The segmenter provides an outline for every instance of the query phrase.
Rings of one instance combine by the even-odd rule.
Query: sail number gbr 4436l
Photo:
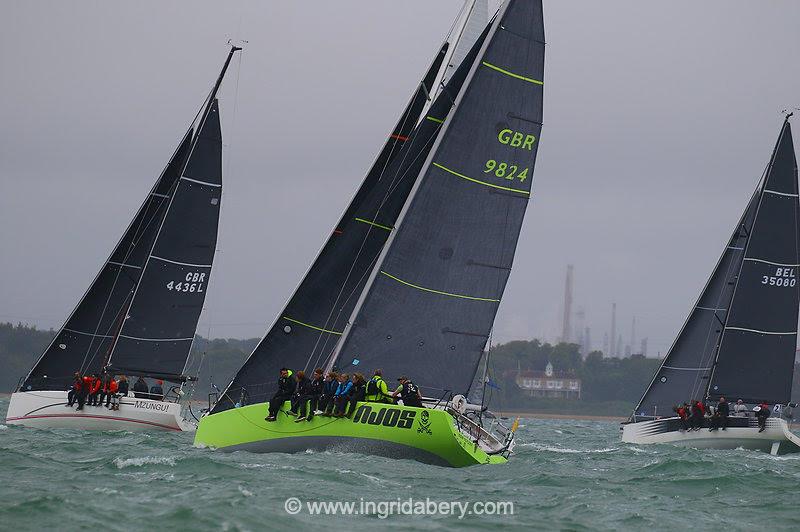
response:
[[[776,273],[772,276],[763,275],[762,277],[761,284],[781,287],[783,286],[788,287],[792,287],[796,286],[796,281],[797,281],[794,268],[780,267],[776,269]]]
[[[166,288],[171,291],[188,292],[195,292],[200,293],[204,292],[204,284],[206,277],[206,273],[202,272],[188,272],[183,280],[179,281],[172,280],[166,284]]]

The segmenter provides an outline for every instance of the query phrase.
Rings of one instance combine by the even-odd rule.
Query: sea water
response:
[[[228,453],[192,447],[193,434],[156,432],[144,433],[28,429],[0,424],[0,530],[78,529],[111,530],[338,530],[480,530],[495,527],[542,530],[682,530],[699,529],[754,530],[799,530],[800,526],[797,492],[800,481],[800,454],[779,457],[743,450],[715,451],[621,444],[617,423],[601,421],[523,419],[518,434],[516,451],[508,464],[457,469],[431,466],[408,460],[397,460],[340,452],[277,454]],[[322,501],[350,506],[315,506]],[[8,400],[0,402],[3,420]]]

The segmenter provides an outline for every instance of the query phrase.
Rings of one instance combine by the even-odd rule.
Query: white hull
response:
[[[5,424],[41,428],[64,428],[94,430],[115,430],[138,431],[160,430],[169,431],[194,431],[197,427],[183,419],[179,403],[124,397],[120,398],[120,409],[113,411],[103,406],[84,406],[83,410],[76,410],[77,405],[67,407],[67,391],[29,391],[12,393]]]
[[[739,419],[731,418],[731,425],[738,424],[747,426],[730,426],[725,430],[710,431],[705,427],[695,431],[687,431],[677,430],[679,426],[679,418],[663,418],[655,420],[623,424],[622,429],[622,441],[627,443],[642,444],[672,444],[687,447],[710,449],[735,449],[739,448],[769,452],[774,455],[800,452],[800,438],[791,432],[785,420],[777,418],[767,418],[766,429],[759,433],[755,419]]]

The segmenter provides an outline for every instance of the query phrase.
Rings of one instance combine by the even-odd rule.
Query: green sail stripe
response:
[[[529,191],[522,190],[508,187],[505,187],[491,183],[479,180],[466,176],[448,168],[438,163],[433,162],[433,165],[451,174],[466,180],[486,186],[498,189],[503,190],[514,192],[526,195],[531,195]]]
[[[380,273],[404,285],[423,291],[458,298],[478,301],[495,302],[499,302],[499,299],[484,298],[451,293],[446,292],[423,287],[408,282],[398,278],[382,270],[381,269]]]
[[[436,123],[443,124],[444,122],[444,120],[430,116],[426,116],[426,119],[432,121]]]
[[[286,316],[281,317],[288,321],[311,329],[330,334],[338,335],[342,335],[343,333],[314,326]]]
[[[482,65],[514,78],[526,81],[535,84],[539,85],[543,85],[542,81],[527,77],[516,74],[492,64],[482,60]]]
[[[356,217],[355,220],[359,222],[363,223],[383,229],[387,230],[388,231],[392,231],[393,229],[392,227],[384,225],[368,220],[362,218]]]

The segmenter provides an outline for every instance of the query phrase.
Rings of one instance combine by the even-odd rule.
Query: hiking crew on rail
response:
[[[391,393],[383,377],[383,371],[377,368],[368,382],[360,372],[350,375],[333,371],[324,376],[321,368],[314,369],[312,378],[308,378],[303,371],[294,372],[287,368],[282,368],[279,373],[277,392],[270,398],[266,422],[276,422],[278,413],[286,402],[290,401],[290,409],[284,413],[297,418],[294,422],[310,421],[317,415],[340,418],[344,417],[351,418],[359,402],[396,404],[398,400],[405,406],[423,408],[422,397],[417,386],[406,376],[398,377],[398,387]]]

